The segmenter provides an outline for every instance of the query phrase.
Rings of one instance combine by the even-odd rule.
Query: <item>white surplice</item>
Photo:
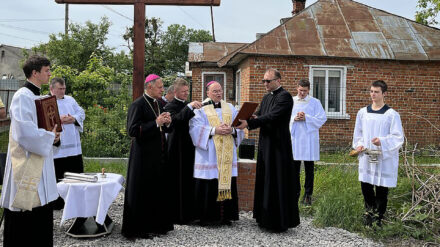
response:
[[[195,116],[189,121],[190,129],[190,135],[196,149],[195,152],[194,177],[202,179],[218,179],[218,174],[216,150],[213,139],[210,137],[212,129],[210,125],[205,111],[202,109],[194,109]],[[244,135],[243,130],[236,129],[237,136],[234,140],[234,144],[232,168],[232,177],[237,177],[238,172],[237,169],[237,148],[243,139]],[[232,104],[227,103],[231,110],[232,114],[232,121],[234,120],[238,112]],[[222,115],[221,108],[214,108],[220,120],[222,120]]]
[[[74,123],[70,124],[63,124],[63,131],[61,132],[60,139],[61,144],[60,147],[54,149],[54,158],[61,158],[79,155],[82,154],[80,138],[80,134],[83,130],[83,124],[85,117],[85,111],[81,108],[73,97],[65,95],[63,99],[57,99],[57,102],[60,116],[69,114],[74,117],[79,126]]]
[[[53,153],[52,148],[55,135],[51,132],[38,128],[35,100],[41,97],[35,95],[28,89],[23,87],[16,92],[13,97],[10,108],[11,129],[12,137],[25,151],[27,158],[31,152],[44,157],[44,162],[41,180],[38,186],[38,192],[40,201],[42,206],[58,198],[57,188],[53,162]],[[8,209],[12,211],[22,211],[12,206],[17,190],[12,169],[10,155],[10,150],[8,146],[8,151],[6,163],[4,179],[0,201],[0,206]]]
[[[302,99],[297,96],[293,97],[294,103],[290,123],[290,128],[293,156],[294,160],[311,161],[316,161],[320,159],[319,130],[326,121],[328,119],[320,101],[309,95]],[[295,121],[294,119],[298,112],[305,112],[305,121]]]
[[[381,150],[383,154],[378,157],[379,164],[370,163],[368,155],[362,153],[358,156],[359,162],[359,181],[365,182],[374,185],[386,187],[396,187],[397,183],[399,156],[399,150],[404,141],[404,135],[400,115],[394,110],[390,108],[383,113],[376,113],[368,112],[366,106],[358,111],[354,132],[353,143],[353,149],[360,146],[374,150]],[[372,144],[371,140],[376,137],[380,139],[381,145],[379,146]]]

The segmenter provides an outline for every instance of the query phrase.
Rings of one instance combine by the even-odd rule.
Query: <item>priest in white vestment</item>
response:
[[[190,135],[196,149],[195,154],[195,159],[194,170],[196,198],[195,197],[196,213],[196,217],[202,225],[215,223],[229,225],[232,220],[238,220],[238,201],[236,180],[237,174],[237,148],[241,142],[244,136],[243,131],[230,126],[238,112],[233,105],[222,100],[223,92],[221,85],[218,82],[212,81],[207,84],[207,94],[209,99],[205,100],[205,106],[200,109],[194,110],[195,115],[190,121]]]
[[[10,108],[10,116],[11,122],[8,149],[5,172],[0,202],[0,206],[4,208],[4,229],[3,246],[34,246],[37,240],[39,246],[53,246],[53,212],[50,203],[58,197],[53,161],[53,143],[58,142],[59,136],[55,127],[53,131],[48,131],[38,128],[38,124],[35,100],[39,98],[41,85],[48,83],[50,76],[50,61],[43,57],[34,54],[24,63],[23,70],[27,80],[24,86],[14,94]]]
[[[83,130],[83,126],[85,118],[85,112],[78,104],[74,98],[68,95],[65,95],[66,88],[66,84],[63,78],[55,77],[50,81],[50,94],[56,96],[57,100],[58,108],[63,130],[60,136],[60,141],[57,147],[54,147],[54,162],[56,178],[58,182],[63,178],[65,172],[69,172],[80,173],[84,172],[80,135]],[[64,200],[59,196],[53,208],[58,210],[64,207]]]
[[[388,187],[396,187],[397,182],[399,159],[399,150],[404,141],[404,135],[401,121],[399,113],[384,103],[384,97],[386,96],[387,86],[385,82],[381,81],[376,81],[371,85],[370,92],[372,104],[359,110],[357,114],[353,139],[353,147],[359,154],[359,177],[365,204],[366,211],[364,215],[364,222],[367,226],[371,226],[375,222],[380,226],[387,206],[388,196]],[[379,153],[379,155],[369,154],[371,150]]]
[[[290,129],[292,145],[292,150],[294,162],[294,166],[297,172],[298,178],[297,195],[299,199],[301,189],[300,178],[300,173],[301,161],[304,161],[305,175],[305,180],[304,187],[305,191],[302,202],[307,205],[311,205],[313,191],[314,177],[314,161],[318,161],[320,157],[319,130],[326,121],[327,119],[326,114],[319,100],[309,95],[310,87],[310,81],[303,79],[298,82],[297,88],[298,96],[293,97],[294,103],[290,123]]]

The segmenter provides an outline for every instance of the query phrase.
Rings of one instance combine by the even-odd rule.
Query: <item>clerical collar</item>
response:
[[[154,102],[156,102],[156,99],[152,97],[145,92],[144,94]]]
[[[278,93],[282,86],[280,85],[279,87],[271,92],[271,94]]]
[[[214,102],[213,101],[214,108],[221,108],[221,102],[216,103]]]
[[[163,100],[168,103],[169,103],[169,102],[165,96],[162,96],[162,100]]]
[[[389,109],[391,108],[386,104],[382,107],[382,108],[376,111],[372,109],[372,105],[368,105],[367,107],[367,111],[368,113],[383,114]]]
[[[182,100],[176,97],[173,97],[178,101],[184,103],[185,101],[186,100]]]
[[[40,95],[40,89],[41,91],[40,87],[37,86],[33,83],[28,80],[26,80],[26,84],[25,82],[24,87],[28,88],[28,89],[34,93],[34,95]]]

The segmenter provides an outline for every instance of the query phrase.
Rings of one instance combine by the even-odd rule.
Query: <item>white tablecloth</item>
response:
[[[65,202],[63,213],[60,225],[62,225],[68,219],[80,217],[91,217],[96,216],[96,222],[102,225],[106,217],[108,209],[117,196],[121,189],[124,182],[124,178],[122,175],[110,173],[106,173],[107,178],[101,178],[98,173],[99,180],[95,183],[88,182],[74,183],[70,183],[60,182],[57,184],[58,192]]]

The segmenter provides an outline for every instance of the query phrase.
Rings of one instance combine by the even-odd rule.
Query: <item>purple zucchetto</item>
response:
[[[146,77],[145,82],[146,83],[148,83],[149,82],[160,78],[161,77],[155,74],[150,74]]]
[[[216,81],[211,81],[207,83],[206,88],[207,90],[209,86],[215,83],[219,83]]]

